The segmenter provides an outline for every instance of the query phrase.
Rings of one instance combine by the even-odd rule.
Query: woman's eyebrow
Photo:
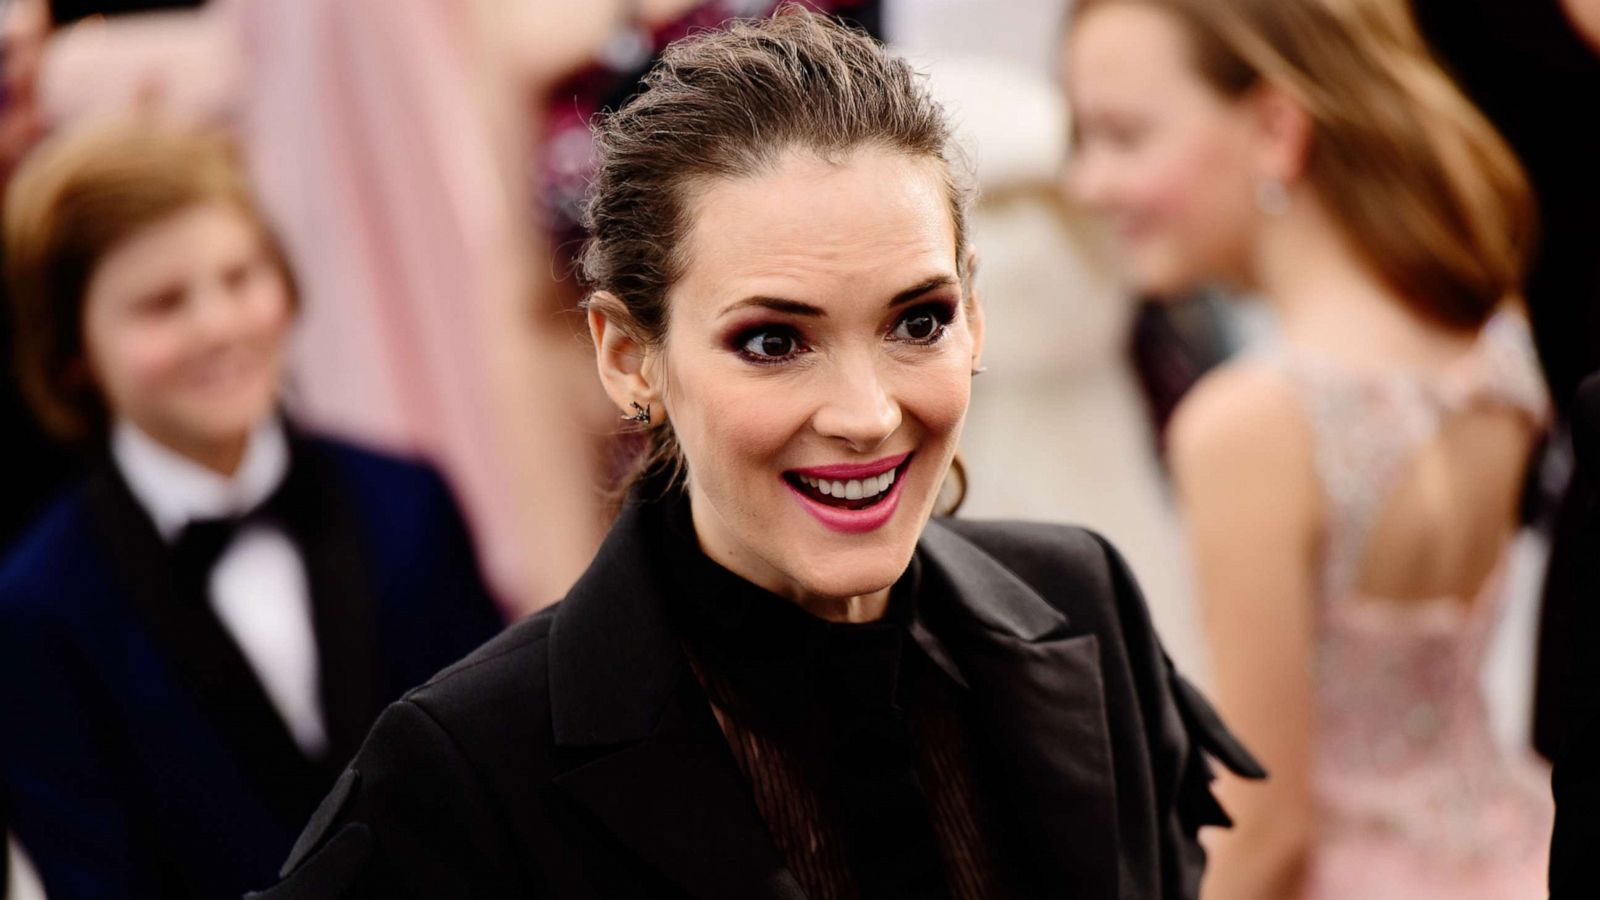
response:
[[[724,307],[717,315],[719,319],[743,308],[756,307],[797,316],[816,318],[826,317],[826,312],[821,307],[800,301],[766,296],[750,296]],[[956,284],[956,279],[949,275],[938,275],[897,293],[886,306],[892,309],[910,302],[937,288]]]
[[[826,315],[823,309],[817,306],[799,301],[763,296],[752,296],[736,302],[722,309],[718,314],[719,319],[746,307],[757,307],[798,316],[820,318]]]
[[[889,301],[888,308],[893,309],[899,306],[915,300],[927,293],[938,288],[957,284],[957,279],[947,274],[943,274],[930,278],[919,284],[898,293]]]

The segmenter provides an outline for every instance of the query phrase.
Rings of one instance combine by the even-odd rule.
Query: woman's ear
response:
[[[964,306],[968,321],[968,327],[972,338],[971,367],[974,374],[983,371],[982,358],[984,343],[984,311],[980,296],[976,287],[976,281],[979,259],[975,249],[970,248],[966,251],[965,264],[966,273],[963,286],[965,297]]]
[[[647,359],[652,351],[637,335],[625,305],[613,294],[601,291],[592,294],[587,303],[587,319],[595,349],[598,374],[609,397],[625,417],[649,408],[656,400],[657,394],[650,378],[653,373]]]
[[[1256,132],[1262,176],[1290,185],[1300,178],[1306,167],[1311,147],[1313,124],[1303,105],[1288,92],[1270,84],[1264,84],[1255,90],[1248,100]]]

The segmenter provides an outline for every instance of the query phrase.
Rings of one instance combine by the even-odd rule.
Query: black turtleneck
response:
[[[669,590],[669,614],[700,679],[726,726],[728,718],[797,763],[800,780],[816,795],[824,827],[838,838],[853,886],[862,897],[949,897],[945,862],[919,766],[918,724],[931,709],[955,715],[961,691],[959,674],[927,654],[912,632],[925,583],[916,558],[891,589],[886,615],[877,621],[857,623],[830,622],[736,575],[704,555],[695,536],[687,498],[676,492],[658,505],[656,563]],[[922,629],[922,641],[934,640]]]

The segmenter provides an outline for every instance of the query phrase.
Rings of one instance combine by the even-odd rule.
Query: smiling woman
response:
[[[1227,821],[1209,793],[1208,752],[1242,774],[1261,774],[1196,692],[1170,669],[1131,577],[1108,544],[1077,528],[932,519],[958,444],[983,343],[983,311],[971,288],[963,180],[943,115],[908,67],[865,36],[797,8],[674,44],[634,99],[598,123],[602,162],[589,211],[588,314],[600,378],[623,418],[649,436],[626,506],[594,563],[568,596],[390,708],[288,861],[289,881],[264,896],[812,897],[997,897],[1194,898],[1202,865],[1197,829]]]

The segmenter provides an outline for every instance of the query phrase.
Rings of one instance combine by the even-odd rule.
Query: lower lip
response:
[[[896,511],[909,465],[899,472],[882,501],[865,509],[851,510],[827,505],[813,499],[784,478],[783,483],[800,503],[802,507],[826,527],[838,532],[856,534],[871,532],[887,524]]]

